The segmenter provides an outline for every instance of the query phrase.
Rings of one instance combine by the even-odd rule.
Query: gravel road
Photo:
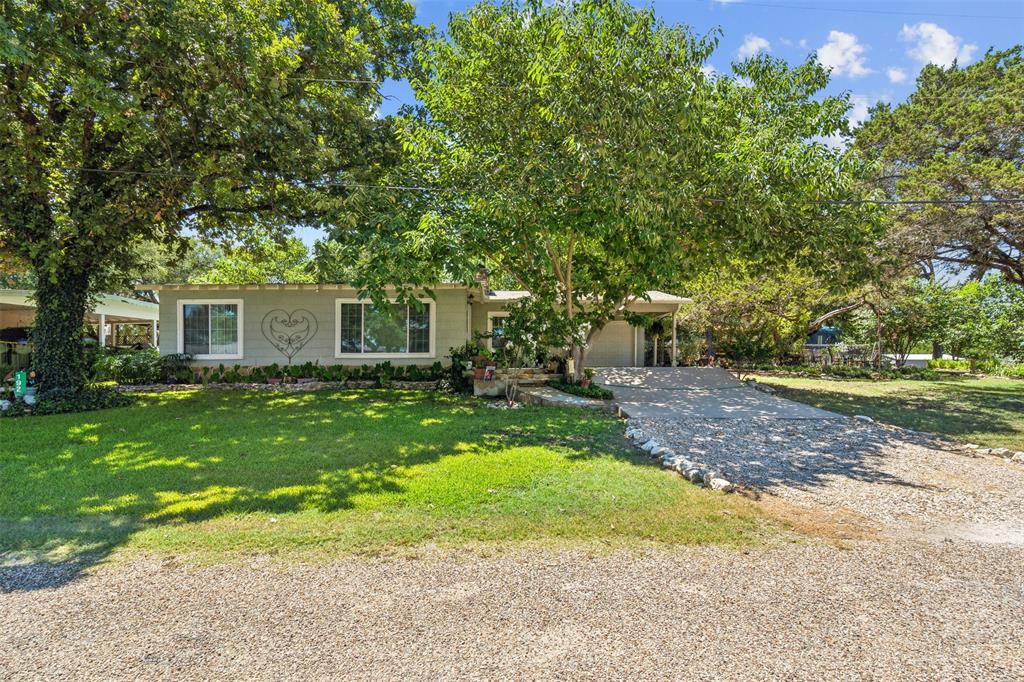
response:
[[[150,560],[88,574],[61,587],[42,587],[40,581],[61,579],[29,567],[5,572],[0,604],[0,679],[398,679],[609,679],[961,679],[1018,680],[1024,677],[1024,577],[1024,549],[1003,545],[886,541],[852,543],[846,549],[824,544],[796,544],[749,552],[713,549],[620,552],[593,556],[581,552],[515,551],[489,557],[435,552],[418,558],[352,559],[324,565],[283,565],[257,559],[247,564],[197,568]]]

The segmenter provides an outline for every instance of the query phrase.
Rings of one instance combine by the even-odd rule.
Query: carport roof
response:
[[[94,307],[89,311],[89,315],[106,315],[109,321],[154,321],[159,319],[159,308],[158,304],[118,295],[110,294],[99,294]],[[0,309],[34,309],[36,305],[32,298],[33,291],[21,289],[0,289]]]

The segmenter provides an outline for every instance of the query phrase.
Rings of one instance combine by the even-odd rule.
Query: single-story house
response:
[[[197,366],[217,364],[251,366],[315,363],[321,364],[370,365],[386,360],[396,365],[427,365],[444,361],[451,349],[482,337],[499,338],[506,304],[529,294],[523,291],[492,291],[480,286],[443,284],[432,287],[434,298],[422,295],[423,307],[399,305],[388,315],[357,295],[359,290],[343,284],[253,284],[249,285],[167,284],[146,287],[160,293],[160,354],[188,353]],[[644,364],[644,329],[616,319],[603,328],[588,350],[588,366],[634,366]],[[648,299],[631,304],[630,312],[671,316],[689,299],[652,290]]]

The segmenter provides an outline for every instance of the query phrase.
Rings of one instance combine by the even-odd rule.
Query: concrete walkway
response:
[[[764,393],[748,386],[722,368],[662,367],[638,368],[599,368],[595,377],[595,382],[612,390],[615,395],[614,401],[625,416],[635,418],[680,418],[747,419],[762,417],[782,419],[823,419],[838,418],[837,414]]]

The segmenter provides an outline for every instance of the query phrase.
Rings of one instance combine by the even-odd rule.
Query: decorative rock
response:
[[[710,480],[708,487],[714,490],[725,492],[732,492],[734,488],[733,484],[723,478],[715,477]]]
[[[864,415],[855,415],[854,418],[855,419],[870,423],[873,423],[875,420],[868,416]]]
[[[667,457],[675,454],[671,449],[664,446],[659,445],[650,451],[650,454],[655,457]]]
[[[694,467],[684,470],[684,476],[690,481],[696,483],[701,482],[703,478],[703,472],[701,469]]]
[[[653,439],[651,439],[641,445],[640,448],[646,452],[650,453],[657,447],[660,445]]]
[[[1012,457],[1011,461],[1024,464],[1024,452],[1018,452]]]

